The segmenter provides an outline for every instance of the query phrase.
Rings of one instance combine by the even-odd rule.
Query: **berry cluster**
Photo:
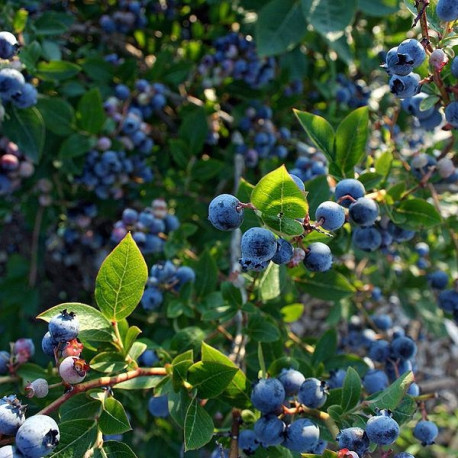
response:
[[[425,93],[421,92],[411,97],[404,98],[401,103],[401,107],[408,113],[416,118],[420,127],[426,130],[432,130],[437,127],[441,124],[443,120],[443,116],[436,106],[432,106],[427,109],[422,109],[421,105],[422,101],[428,97]]]
[[[126,208],[122,214],[122,219],[115,223],[111,235],[111,240],[115,243],[119,243],[125,236],[130,231],[133,237],[143,254],[157,254],[163,251],[164,246],[167,234],[177,229],[180,224],[178,219],[175,215],[168,212],[167,203],[162,199],[154,199],[151,206],[139,212],[131,208]]]
[[[221,85],[226,78],[230,78],[243,81],[252,88],[258,88],[263,86],[271,81],[275,75],[276,63],[274,57],[264,58],[260,58],[257,53],[254,41],[249,37],[238,33],[232,32],[225,36],[217,38],[214,43],[215,54],[206,54],[202,59],[198,67],[198,72],[204,77],[203,84],[206,87],[213,87]]]
[[[368,105],[370,94],[370,90],[362,79],[355,81],[348,78],[344,74],[339,74],[336,79],[338,86],[335,95],[336,101],[353,109]]]
[[[106,33],[114,33],[127,34],[137,29],[141,29],[145,27],[147,23],[147,18],[145,14],[145,1],[129,0],[120,0],[116,6],[116,10],[111,14],[105,14],[100,17],[99,24]]]
[[[0,375],[8,374],[9,372],[14,373],[19,365],[27,362],[35,353],[35,348],[34,344],[32,340],[28,338],[20,338],[11,344],[11,351],[9,352],[4,350],[0,352]]]
[[[187,283],[193,283],[195,280],[195,272],[190,266],[175,266],[172,261],[167,260],[155,264],[151,267],[146,289],[143,294],[141,301],[142,307],[147,311],[152,311],[157,309],[162,304],[165,291],[172,291],[177,292]]]
[[[300,155],[298,157],[295,162],[293,167],[290,171],[291,174],[296,176],[304,182],[322,175],[327,175],[328,171],[327,164],[327,160],[323,153],[319,152],[314,148],[304,143],[298,143],[297,148]]]
[[[33,175],[35,169],[33,164],[20,150],[16,144],[5,137],[0,137],[0,195],[8,194],[19,188],[23,178],[27,178]]]
[[[415,155],[414,155],[410,163],[412,174],[419,180],[426,180],[430,178],[434,178],[447,183],[455,183],[458,179],[458,170],[455,166],[452,159],[448,157],[444,157],[437,160],[434,156],[424,153],[420,153]]]
[[[265,105],[259,105],[252,102],[249,107],[245,110],[245,115],[240,121],[238,125],[238,130],[233,132],[232,139],[237,154],[243,154],[245,161],[246,167],[255,167],[260,159],[271,157],[277,157],[283,160],[287,157],[288,153],[287,143],[291,138],[291,131],[286,127],[277,128],[272,120],[272,112],[271,108]]]
[[[40,458],[51,454],[59,442],[60,436],[60,432],[57,424],[54,419],[46,415],[37,414],[26,418],[25,413],[27,406],[23,405],[16,395],[9,395],[0,399],[0,435],[11,436],[15,436],[15,445],[7,445],[0,448],[0,456],[7,458],[9,457]]]
[[[4,104],[10,102],[15,106],[19,108],[27,108],[36,104],[37,98],[37,91],[33,85],[27,82],[24,76],[19,70],[21,66],[20,61],[12,59],[17,54],[19,47],[19,43],[14,35],[6,31],[0,32],[0,59],[3,60],[0,72],[0,99]]]

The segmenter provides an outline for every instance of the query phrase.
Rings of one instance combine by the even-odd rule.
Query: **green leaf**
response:
[[[273,322],[269,316],[257,315],[251,315],[249,321],[247,331],[250,336],[254,341],[261,342],[273,342],[277,341],[280,337],[280,332],[277,323]]]
[[[130,327],[129,327],[125,336],[124,339],[123,345],[124,349],[124,353],[127,354],[134,343],[139,334],[142,332],[140,328],[136,326],[132,326]],[[135,359],[137,358],[132,358]]]
[[[291,218],[276,216],[263,216],[262,219],[263,223],[271,229],[276,232],[281,236],[293,236],[302,235],[304,231],[304,228],[301,222]]]
[[[347,370],[343,386],[341,406],[344,412],[348,411],[355,407],[358,403],[360,398],[361,392],[361,380],[357,372],[350,366]]]
[[[412,416],[417,409],[417,403],[412,396],[406,395],[398,405],[392,412],[393,418],[399,425],[406,423],[411,420]]]
[[[353,168],[362,160],[366,153],[366,145],[369,131],[368,127],[369,121],[369,117],[368,106],[358,108],[345,117],[338,127],[336,132],[335,141],[335,153],[336,151],[335,161],[345,177],[354,177],[354,172]]]
[[[94,445],[97,438],[97,423],[93,420],[78,419],[61,422],[59,423],[60,437],[60,441],[58,446],[52,455],[55,458],[68,458],[83,457],[87,451]]]
[[[224,365],[216,362],[206,361],[199,361],[188,368],[188,381],[193,387],[197,389],[198,396],[203,399],[214,398],[220,395],[227,387],[234,377],[238,370],[237,368],[230,365]]]
[[[357,7],[357,0],[347,0],[343,2],[332,0],[314,0],[309,8],[309,1],[301,2],[305,7],[303,11],[308,22],[313,26],[316,31],[331,41],[335,41],[342,36],[346,27],[352,23]]]
[[[265,5],[259,12],[255,32],[258,53],[262,56],[270,56],[282,53],[291,50],[296,44],[300,43],[306,32],[306,24],[301,11],[300,1],[296,0],[272,0]]]
[[[383,176],[387,176],[391,168],[393,157],[392,153],[390,151],[386,151],[378,157],[375,163],[375,170],[378,174]]]
[[[102,408],[101,403],[97,400],[87,397],[86,393],[80,393],[67,400],[60,408],[59,412],[60,414],[60,420],[64,422],[69,420],[82,419],[94,419],[94,417],[98,416]]]
[[[86,155],[96,143],[95,139],[79,133],[74,133],[65,138],[65,139],[62,143],[59,150],[59,159],[68,159]]]
[[[331,194],[329,185],[327,179],[327,175],[322,175],[310,180],[304,182],[305,189],[307,192],[307,198],[309,206],[309,214],[314,216],[318,206],[323,202],[329,200]]]
[[[56,13],[53,11],[47,11],[36,19],[33,24],[35,30],[38,35],[46,36],[47,35],[60,35],[65,34],[68,30],[69,23],[69,19],[72,20],[70,16],[63,14]]]
[[[28,362],[29,363],[20,364],[15,371],[16,375],[22,378],[24,382],[32,381],[38,378],[47,378],[49,374],[40,366],[36,364]]]
[[[358,179],[364,186],[366,190],[372,189],[377,187],[382,180],[383,182],[384,177],[374,172],[366,172],[361,174],[358,178]]]
[[[281,293],[282,286],[280,270],[280,266],[272,262],[270,262],[267,268],[263,273],[261,278],[259,282],[259,292],[260,298],[263,303],[275,299],[279,297]]]
[[[287,305],[281,308],[280,311],[283,317],[283,321],[287,323],[291,323],[296,321],[302,316],[304,309],[304,304],[300,303],[295,303],[293,304]]]
[[[63,303],[49,309],[37,316],[37,318],[48,322],[56,315],[65,309],[70,312],[74,312],[78,319],[80,327],[78,338],[84,341],[111,341],[114,337],[113,329],[111,324],[98,310],[91,306],[79,303]]]
[[[243,305],[243,301],[242,296],[240,289],[236,287],[230,282],[226,281],[221,284],[221,289],[222,295],[225,301],[229,303],[233,308],[239,308]]]
[[[103,449],[106,453],[107,458],[137,458],[137,456],[127,444],[121,442],[113,441],[104,441],[103,445]]]
[[[71,105],[61,98],[51,97],[42,97],[38,100],[37,107],[42,115],[47,129],[58,135],[66,136],[74,132],[72,126],[74,119],[74,111]]]
[[[38,63],[37,68],[37,77],[46,81],[60,81],[64,80],[69,79],[77,75],[80,71],[81,67],[75,64],[65,61],[57,60],[53,60],[49,62],[42,61]]]
[[[144,352],[147,348],[147,344],[138,341],[134,341],[127,354],[129,358],[133,360],[137,360],[140,355],[144,353]]]
[[[143,293],[148,274],[148,270],[144,259],[140,251],[129,232],[124,238],[107,257],[103,263],[98,273],[96,280],[95,296],[97,304],[103,314],[110,320],[119,321],[130,315],[139,303]]]
[[[127,366],[124,356],[116,352],[101,352],[96,355],[92,359],[89,364],[92,369],[101,372],[110,373],[115,372],[119,372],[125,369]]]
[[[246,203],[250,202],[251,194],[254,186],[243,178],[241,177],[236,197],[242,202]],[[259,220],[254,211],[248,210],[244,210],[244,217],[242,225],[240,227],[241,231],[244,232],[250,228],[259,226]]]
[[[110,397],[105,399],[103,406],[103,411],[98,421],[99,426],[103,434],[121,434],[132,429],[123,406],[119,401],[112,397]]]
[[[395,13],[399,10],[398,0],[358,0],[358,9],[362,11],[365,15],[378,17],[387,15]]]
[[[207,137],[208,129],[207,120],[205,110],[203,107],[195,107],[192,111],[184,116],[182,124],[179,129],[179,137],[186,143],[187,156],[190,157],[200,153]]]
[[[219,351],[202,341],[201,353],[202,355],[202,361],[209,362],[217,362],[223,365],[237,368],[237,372],[220,397],[221,400],[225,400],[235,407],[242,408],[246,408],[251,405],[250,392],[251,391],[250,384],[244,372],[239,369],[229,358]]]
[[[251,202],[264,217],[272,217],[280,219],[285,218],[302,218],[306,215],[308,208],[304,193],[300,190],[289,174],[285,166],[282,166],[264,176],[253,189],[251,196]]]
[[[92,134],[96,134],[100,132],[105,121],[106,117],[100,92],[97,88],[93,88],[84,94],[79,101],[76,116],[78,123],[82,130]]]
[[[141,390],[150,389],[156,387],[159,383],[163,382],[164,378],[163,376],[141,376],[115,385],[114,387],[115,389],[132,390]]]
[[[208,250],[205,250],[201,255],[199,260],[195,266],[196,279],[195,284],[195,290],[198,296],[202,297],[208,294],[216,289],[217,279],[218,273],[218,269],[215,261]]]
[[[312,276],[306,276],[300,280],[302,286],[305,291],[314,297],[315,297],[325,300],[331,300],[336,301],[353,294],[356,290],[348,281],[345,276],[333,270],[316,274]]]
[[[187,409],[184,426],[184,431],[185,451],[198,449],[202,447],[212,439],[214,427],[212,419],[206,411],[200,404],[198,398],[193,398]]]
[[[86,58],[81,64],[84,71],[91,79],[100,83],[111,83],[113,76],[113,66],[107,62],[101,57],[92,57],[90,58]]]
[[[387,388],[375,396],[370,396],[367,400],[372,408],[388,409],[393,411],[400,403],[412,382],[414,382],[414,376],[413,372],[409,371],[400,376],[398,379]]]
[[[298,119],[303,128],[314,144],[326,157],[330,162],[334,162],[335,159],[334,144],[335,133],[333,128],[326,119],[320,116],[310,113],[298,110],[294,110],[294,113]]]
[[[312,356],[312,362],[313,366],[315,366],[322,362],[324,362],[336,354],[337,348],[337,334],[335,329],[330,329],[324,333],[318,341],[316,345],[315,350]]]
[[[2,133],[8,137],[12,141],[17,144],[20,150],[31,160],[35,163],[39,162],[43,150],[45,139],[45,124],[42,116],[36,107],[22,109],[18,109],[11,106],[7,111],[7,115],[3,121],[2,129]]]
[[[420,112],[422,111],[426,111],[435,106],[436,104],[440,99],[440,97],[436,95],[430,95],[423,99],[420,104]]]
[[[37,41],[33,41],[22,48],[20,54],[20,58],[21,62],[25,65],[28,71],[35,71],[35,67],[37,62],[40,57],[42,49],[40,45]]]
[[[184,353],[180,355],[176,356],[172,362],[173,373],[173,377],[172,381],[174,390],[177,391],[183,384],[186,381],[188,369],[194,364],[193,355],[193,350],[189,350]]]
[[[414,199],[403,200],[398,206],[393,209],[393,215],[395,218],[395,223],[402,224],[404,228],[417,230],[421,228],[429,228],[441,223],[441,217],[440,215],[433,205],[420,198],[412,198]]]
[[[191,399],[189,393],[186,389],[182,388],[177,392],[172,391],[167,393],[168,398],[168,402],[170,415],[177,424],[183,429],[186,416],[186,413],[191,402]]]
[[[25,8],[21,8],[16,11],[16,12],[13,18],[13,24],[12,22],[14,33],[17,34],[23,32],[26,26],[28,17],[28,12]],[[22,53],[21,55],[21,61],[22,59]]]

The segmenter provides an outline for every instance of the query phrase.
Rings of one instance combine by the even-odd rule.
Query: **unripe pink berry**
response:
[[[294,248],[293,254],[292,258],[288,264],[288,267],[297,267],[305,258],[305,251],[301,248]]]
[[[445,53],[442,49],[435,49],[431,54],[429,58],[429,62],[432,68],[433,67],[436,71],[440,72],[442,69],[447,63],[449,59]]]
[[[33,356],[35,352],[35,348],[32,340],[27,338],[19,338],[14,344],[13,350],[14,356],[16,361],[20,363],[25,363]]]
[[[83,344],[76,339],[72,339],[74,340],[69,341],[64,344],[62,344],[62,348],[61,353],[59,356],[65,358],[70,356],[79,357],[83,349]],[[59,352],[60,350],[60,345],[59,347]]]
[[[32,398],[32,397],[43,398],[47,396],[49,391],[48,383],[45,379],[41,378],[40,378],[28,383],[25,388],[26,394],[27,392],[27,397]]]
[[[77,357],[71,356],[67,356],[60,364],[59,369],[59,373],[63,380],[65,382],[69,384],[75,384],[79,383],[84,380],[85,377],[89,368],[87,364],[84,360]]]

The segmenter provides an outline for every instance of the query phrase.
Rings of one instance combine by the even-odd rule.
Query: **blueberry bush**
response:
[[[456,162],[458,115],[458,5],[457,0],[146,0],[70,1],[6,0],[0,7],[0,458],[85,457],[290,458],[302,457],[419,458],[458,456],[458,394],[456,390],[458,331],[458,173]]]

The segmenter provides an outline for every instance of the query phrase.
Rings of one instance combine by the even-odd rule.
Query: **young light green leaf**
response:
[[[188,382],[196,389],[200,398],[214,398],[220,395],[227,387],[234,377],[238,370],[237,368],[230,365],[224,365],[216,362],[206,361],[199,361],[188,368]]]
[[[368,106],[358,108],[345,117],[338,127],[336,132],[335,141],[335,151],[336,153],[335,160],[340,169],[345,177],[354,177],[354,166],[362,160],[366,153],[366,146],[369,130],[368,128],[369,118]]]
[[[78,319],[80,327],[78,338],[84,341],[111,341],[114,337],[113,329],[111,324],[100,311],[93,307],[82,303],[62,303],[47,310],[36,317],[48,323],[54,316],[59,314],[65,309],[69,312],[74,312]]]
[[[290,323],[296,321],[302,316],[304,309],[304,304],[300,303],[296,303],[288,305],[287,305],[281,308],[280,311],[283,317],[283,321],[287,322],[285,323]]]
[[[205,409],[200,405],[199,401],[195,396],[192,400],[187,409],[185,418],[184,429],[185,451],[198,449],[202,447],[212,439],[214,427],[212,419]]]
[[[304,194],[298,187],[289,174],[285,166],[282,166],[264,176],[253,189],[251,196],[251,202],[263,216],[279,218],[288,218],[292,219],[305,217],[308,209],[307,202]]]
[[[103,263],[96,278],[95,299],[103,315],[109,319],[115,321],[119,321],[130,315],[139,303],[143,293],[148,274],[148,270],[144,259],[140,251],[129,232],[112,252],[108,256]]]
[[[335,158],[334,145],[335,132],[332,126],[327,120],[320,116],[310,113],[297,110],[294,110],[294,113],[298,119],[303,128],[317,148],[325,155],[330,162],[333,162]]]

